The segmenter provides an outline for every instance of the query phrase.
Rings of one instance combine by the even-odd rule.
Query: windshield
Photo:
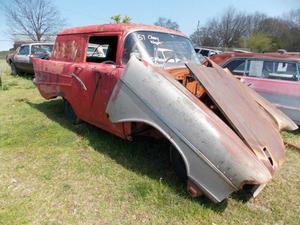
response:
[[[51,54],[53,47],[53,45],[32,45],[31,49],[31,53],[34,54],[43,54],[48,53],[46,54]]]
[[[197,56],[189,39],[182,36],[166,33],[150,31],[136,31],[128,35],[125,41],[122,61],[125,65],[129,60],[130,56],[133,54],[151,63],[164,66],[168,64],[182,64],[188,61],[195,63],[200,64],[199,60]]]

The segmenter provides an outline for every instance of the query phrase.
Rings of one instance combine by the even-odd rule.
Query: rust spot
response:
[[[191,197],[195,198],[203,195],[203,193],[189,178],[188,180],[187,185],[187,189],[188,193],[192,196]]]

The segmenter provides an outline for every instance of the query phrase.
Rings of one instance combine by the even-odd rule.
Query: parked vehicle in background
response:
[[[221,54],[222,52],[223,51],[213,49],[198,47],[196,47],[194,48],[197,54],[201,54],[202,56],[209,57],[217,54]]]
[[[235,48],[234,48],[231,50],[230,51],[238,53],[251,53],[251,51],[243,49]],[[222,54],[222,53],[221,52],[221,54]]]
[[[229,53],[231,52],[211,57],[211,59],[223,67],[228,69],[235,75],[239,76],[242,82],[249,86],[282,110],[284,112],[298,124],[300,124],[300,57],[287,54],[273,53]]]
[[[300,52],[288,52],[284,53],[290,56],[299,56],[300,58]]]
[[[53,43],[32,43],[30,44],[23,44],[12,53],[7,56],[6,59],[7,63],[10,65],[11,69],[11,74],[14,75],[25,73],[32,74],[34,73],[33,69],[32,60],[33,57],[42,58],[48,58],[51,54],[53,46]]]
[[[201,55],[202,54],[197,54],[197,56],[200,62],[203,63],[206,61],[206,57]]]
[[[57,36],[52,55],[49,60],[33,58],[35,77],[34,81],[42,96],[48,99],[59,97],[64,98],[64,109],[68,118],[74,122],[80,119],[103,129],[124,139],[131,139],[140,135],[168,139],[171,145],[170,157],[177,174],[187,181],[187,190],[194,197],[204,194],[216,202],[220,202],[234,192],[248,186],[255,197],[259,193],[284,161],[285,150],[279,131],[297,129],[296,125],[278,109],[227,73],[219,66],[208,59],[208,66],[201,65],[190,40],[183,33],[161,27],[129,24],[107,24],[67,29]],[[104,56],[91,56],[87,53],[90,43],[108,47]],[[161,53],[165,55],[158,61],[157,56]]]
[[[277,53],[286,54],[292,56],[300,56],[300,52],[289,52],[284,49],[279,49],[278,48]]]

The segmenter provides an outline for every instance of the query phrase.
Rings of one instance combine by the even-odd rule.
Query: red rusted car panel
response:
[[[138,135],[143,135],[168,139],[173,147],[171,158],[180,168],[175,168],[180,174],[184,173],[188,179],[187,189],[194,197],[203,193],[215,202],[220,202],[234,192],[242,189],[244,185],[251,185],[254,195],[259,193],[282,163],[284,158],[284,147],[278,131],[283,130],[292,130],[297,128],[291,120],[249,88],[234,80],[228,72],[212,62],[206,66],[200,64],[190,40],[183,33],[155,26],[116,24],[108,24],[68,29],[57,36],[52,56],[49,60],[34,59],[35,83],[43,97],[49,99],[61,96],[70,106],[70,110],[77,118],[92,124],[124,139],[131,139]]]

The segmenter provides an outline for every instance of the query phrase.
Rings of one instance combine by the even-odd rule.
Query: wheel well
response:
[[[170,160],[176,173],[180,179],[181,178],[183,180],[187,180],[187,166],[183,156],[182,155],[180,151],[171,143],[170,144]]]
[[[170,146],[170,154],[171,152],[171,150],[176,152],[178,157],[179,155],[184,165],[186,173],[187,176],[189,172],[189,170],[187,165],[187,161],[179,147],[175,142],[173,138],[169,136],[167,132],[165,132],[162,128],[155,124],[151,122],[146,121],[142,120],[144,121],[122,121],[125,122],[130,122],[133,124],[140,124],[147,125],[150,129],[154,130],[160,134],[160,138],[161,137],[167,140]],[[149,135],[153,137],[151,134],[154,134],[152,133]],[[157,137],[157,136],[153,136],[155,137]],[[171,156],[171,154],[169,155]]]

